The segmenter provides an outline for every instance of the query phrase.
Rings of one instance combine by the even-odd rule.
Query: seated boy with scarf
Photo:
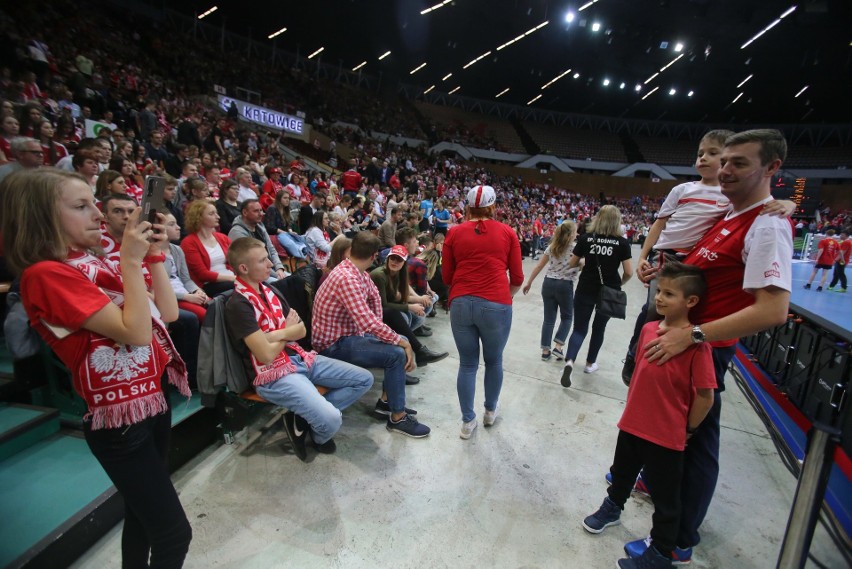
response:
[[[333,453],[336,449],[333,437],[342,425],[341,411],[359,399],[373,385],[373,376],[369,371],[351,364],[305,351],[295,342],[305,336],[306,330],[301,318],[288,304],[285,298],[263,283],[270,275],[272,265],[264,244],[250,237],[243,237],[233,241],[228,251],[228,260],[236,275],[235,289],[226,306],[225,321],[232,343],[241,354],[248,373],[258,394],[271,403],[287,408],[284,418],[285,427],[300,460],[306,459],[306,437],[309,431],[316,450],[322,453]],[[317,386],[328,388],[324,396],[318,392]]]

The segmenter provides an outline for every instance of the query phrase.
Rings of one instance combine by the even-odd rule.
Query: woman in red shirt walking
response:
[[[492,426],[496,419],[498,402],[503,380],[502,354],[509,335],[512,319],[512,297],[521,287],[524,278],[522,269],[520,246],[516,234],[509,226],[494,220],[496,194],[491,186],[476,186],[467,195],[466,222],[450,228],[443,249],[443,280],[450,287],[451,325],[460,360],[457,378],[457,388],[463,422],[460,438],[469,439],[478,425],[474,408],[476,374],[479,364],[480,343],[485,365],[485,412],[483,420],[485,426]]]

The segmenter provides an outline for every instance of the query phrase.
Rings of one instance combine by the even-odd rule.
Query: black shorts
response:
[[[818,269],[832,269],[833,267],[833,265],[825,264],[816,264],[815,268]]]

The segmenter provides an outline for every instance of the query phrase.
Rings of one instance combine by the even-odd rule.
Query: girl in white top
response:
[[[541,333],[542,360],[548,361],[553,353],[559,361],[564,358],[563,347],[572,324],[573,314],[573,288],[579,272],[579,268],[570,268],[569,263],[571,259],[576,235],[576,225],[571,221],[566,220],[556,228],[552,239],[538,263],[530,275],[522,290],[525,295],[529,293],[532,283],[546,265],[547,270],[541,292],[544,305],[544,316]],[[553,337],[553,329],[555,325],[557,308],[560,315],[560,324],[555,337]],[[551,340],[556,345],[551,352]]]

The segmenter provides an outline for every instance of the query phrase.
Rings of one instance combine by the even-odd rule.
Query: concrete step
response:
[[[58,410],[50,408],[19,404],[0,403],[0,462],[52,435],[58,431],[60,426]]]

